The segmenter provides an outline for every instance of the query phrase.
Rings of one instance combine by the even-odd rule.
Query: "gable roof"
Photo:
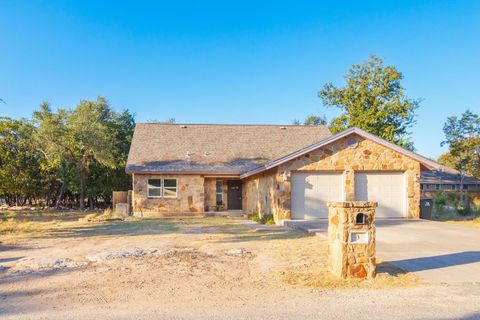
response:
[[[329,137],[321,141],[312,144],[306,147],[267,163],[259,167],[249,171],[241,175],[240,178],[245,178],[252,175],[265,171],[310,152],[316,149],[327,145],[342,138],[352,134],[356,134],[365,138],[373,141],[385,147],[393,150],[406,156],[414,159],[418,161],[428,168],[431,169],[441,170],[442,166],[436,162],[419,155],[411,151],[405,149],[395,144],[385,140],[356,127],[352,127],[335,135]]]
[[[228,125],[206,124],[173,124],[141,123],[136,125],[131,145],[126,168],[126,173],[155,173],[159,172],[192,173],[240,174],[251,170],[331,136],[331,132],[324,126],[270,125]]]

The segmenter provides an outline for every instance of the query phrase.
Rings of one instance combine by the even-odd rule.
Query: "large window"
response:
[[[148,179],[147,184],[147,194],[149,198],[173,198],[177,197],[177,179]]]
[[[217,180],[216,183],[216,205],[222,205],[224,204],[223,193],[223,181],[221,180]]]

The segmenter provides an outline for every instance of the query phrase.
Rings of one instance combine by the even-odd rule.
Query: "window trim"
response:
[[[151,178],[153,179],[147,179],[147,198],[162,198],[163,192],[162,188],[163,184],[163,179],[159,178],[161,179],[155,178]],[[148,182],[151,180],[160,180],[160,187],[149,187],[150,183]],[[154,195],[150,195],[150,190],[152,189],[159,189],[160,191],[160,195],[158,196]]]
[[[158,199],[158,198],[169,199],[173,199],[178,197],[178,179],[176,178],[150,178],[152,179],[147,179],[147,198]],[[165,196],[165,191],[164,180],[174,180],[175,182],[175,187],[165,187],[169,190],[175,189],[175,195],[169,196]],[[160,187],[149,187],[149,181],[152,180],[160,180]],[[160,196],[150,195],[150,190],[153,189],[160,189]]]
[[[216,180],[216,185],[215,183],[216,189],[215,195],[216,195],[215,199],[215,203],[217,206],[221,206],[225,205],[224,198],[224,181],[222,180]],[[221,192],[218,192],[217,187],[217,183],[218,183],[221,182]],[[220,193],[221,195],[221,204],[218,204],[217,197]]]

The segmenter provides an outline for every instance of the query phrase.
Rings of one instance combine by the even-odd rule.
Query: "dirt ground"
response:
[[[387,265],[380,266],[377,280],[340,282],[326,272],[326,243],[323,239],[297,231],[260,225],[224,218],[176,218],[138,221],[78,222],[79,214],[66,213],[54,215],[16,216],[17,221],[3,220],[0,237],[0,319],[285,319],[314,319],[325,318],[348,319],[480,319],[480,283],[468,283],[454,286],[419,283],[414,274],[406,274]]]

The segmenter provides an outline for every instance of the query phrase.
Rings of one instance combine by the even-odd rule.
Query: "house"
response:
[[[421,182],[421,196],[425,198],[431,198],[440,192],[444,192],[448,193],[453,192],[459,193],[461,191],[470,198],[471,203],[480,208],[480,180],[474,177],[466,175],[462,177],[459,171],[446,167],[442,167],[441,170],[422,171]]]
[[[422,172],[442,169],[439,164],[357,128],[351,128],[333,136],[326,126],[166,124],[149,123],[136,125],[126,168],[127,173],[132,174],[133,186],[133,210],[135,215],[147,216],[154,213],[204,212],[208,210],[241,210],[248,213],[273,214],[277,222],[286,219],[314,219],[327,217],[327,201],[365,200],[378,202],[377,217],[389,217],[419,218],[420,180]]]

